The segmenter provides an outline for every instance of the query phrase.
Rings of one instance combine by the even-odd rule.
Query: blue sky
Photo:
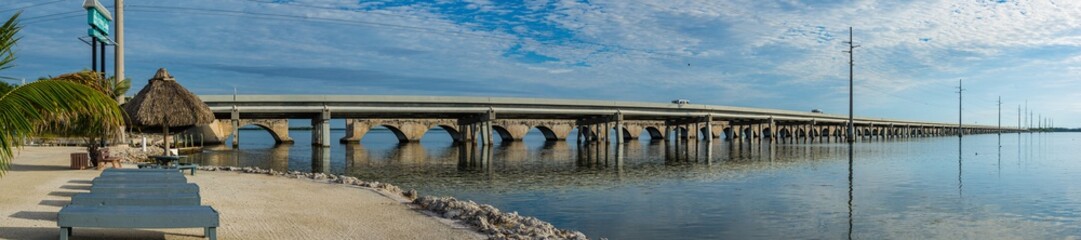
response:
[[[1011,0],[961,1],[683,1],[657,0],[627,1],[401,1],[248,0],[130,1],[126,3],[127,73],[134,81],[133,95],[159,67],[165,67],[196,94],[232,94],[234,87],[242,94],[458,95],[590,99],[663,102],[682,97],[695,103],[807,111],[816,108],[832,113],[847,113],[847,33],[849,25],[855,28],[856,53],[856,114],[862,116],[950,122],[957,120],[957,79],[965,79],[965,123],[996,124],[998,96],[1003,97],[1003,125],[1017,125],[1017,106],[1026,100],[1036,113],[1055,118],[1058,126],[1081,127],[1081,23],[1081,1],[1015,1]],[[89,47],[76,39],[86,34],[85,12],[80,12],[82,0],[0,0],[0,16],[5,17],[24,7],[22,39],[15,68],[0,72],[2,76],[31,79],[89,68]]]

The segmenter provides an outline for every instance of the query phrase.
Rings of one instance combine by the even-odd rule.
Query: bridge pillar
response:
[[[705,131],[707,134],[704,139],[706,143],[712,143],[714,136],[712,120],[712,115],[707,115],[704,120],[705,124]],[[707,145],[707,147],[712,147]]]
[[[624,137],[624,127],[623,116],[621,112],[617,112],[617,113],[614,118],[615,122],[616,138],[616,143],[618,144],[622,144],[625,142]]]
[[[623,129],[620,131],[626,131],[623,137],[628,140],[632,140],[639,139],[641,134],[646,129],[642,125],[631,122],[623,121]],[[651,137],[652,139],[652,134]]]
[[[493,145],[493,127],[492,123],[495,119],[496,116],[494,112],[490,110],[480,114],[458,119],[457,122],[462,141],[478,144],[487,145]]]
[[[276,144],[289,143],[293,143],[294,141],[289,134],[289,128],[288,119],[265,119],[263,120],[251,120],[257,125],[261,125],[269,131],[276,142]]]
[[[493,136],[493,127],[492,123],[495,119],[495,115],[494,111],[490,110],[485,114],[484,120],[481,123],[483,127],[482,132],[484,135],[484,145],[489,146],[494,144]]]
[[[475,131],[473,131],[472,126],[473,125],[469,124],[458,123],[457,128],[459,131],[459,141],[463,143],[475,143]]]
[[[371,126],[367,121],[362,121],[358,119],[346,119],[346,132],[344,137],[340,139],[340,143],[359,143],[369,130],[370,130]]]
[[[689,141],[697,141],[700,134],[699,125],[700,127],[699,123],[695,122],[696,123],[690,123],[684,124],[684,125],[687,130],[687,136],[684,138]]]
[[[324,108],[320,114],[312,119],[312,145],[316,145],[326,147],[330,147],[330,121],[329,123],[331,117],[329,109]]]
[[[562,122],[564,123],[547,123],[543,125],[546,128],[551,132],[542,131],[547,141],[563,141],[567,139],[571,130],[574,129],[574,125],[571,123]]]
[[[401,136],[399,136],[399,141],[403,143],[408,142],[419,142],[423,137],[428,130],[432,127],[429,123],[413,119],[409,120],[396,121],[397,129],[401,132]]]
[[[775,143],[776,141],[777,135],[777,131],[776,127],[777,127],[776,123],[772,116],[769,119],[769,126],[770,143]]]
[[[495,126],[499,126],[502,131],[498,131],[500,136],[503,141],[522,141],[530,129],[529,125],[519,122],[514,122],[507,120],[499,120],[499,124],[495,124]]]
[[[233,132],[233,136],[232,147],[234,148],[238,148],[239,144],[239,136],[240,130],[239,132],[240,124],[240,115],[238,109],[234,106],[231,112],[231,120]]]

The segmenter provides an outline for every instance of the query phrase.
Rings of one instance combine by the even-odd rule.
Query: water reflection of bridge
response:
[[[599,144],[586,142],[581,144],[547,141],[539,144],[516,141],[502,142],[494,146],[454,143],[447,146],[428,146],[414,142],[398,144],[392,147],[371,149],[363,144],[342,144],[337,156],[327,147],[286,144],[278,144],[268,148],[247,148],[235,149],[225,146],[217,146],[209,148],[195,160],[204,164],[226,166],[252,166],[283,171],[293,170],[319,172],[345,173],[375,169],[386,170],[406,170],[402,174],[419,169],[454,169],[462,173],[507,171],[512,172],[526,172],[530,171],[549,172],[613,170],[620,173],[627,164],[634,165],[663,163],[667,165],[733,163],[752,161],[774,161],[776,156],[800,157],[815,160],[821,151],[812,151],[812,145],[794,144],[740,144],[735,142],[673,141],[654,140],[617,145]],[[299,153],[303,156],[290,156]]]

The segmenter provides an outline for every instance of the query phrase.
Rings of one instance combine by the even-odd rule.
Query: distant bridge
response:
[[[646,131],[652,139],[701,139],[708,142],[719,138],[739,142],[843,141],[846,136],[847,116],[783,110],[705,105],[610,101],[489,97],[299,95],[202,95],[201,99],[209,105],[218,121],[199,130],[214,135],[219,143],[233,137],[233,145],[238,144],[240,138],[236,130],[245,125],[254,125],[268,130],[278,143],[292,142],[288,130],[288,119],[312,119],[313,145],[331,146],[329,119],[346,119],[346,135],[340,142],[359,142],[372,127],[383,126],[393,132],[401,142],[418,142],[430,128],[439,127],[446,130],[455,141],[485,144],[490,144],[496,135],[506,141],[520,141],[531,129],[536,128],[550,141],[566,140],[573,129],[578,129],[577,141],[622,143],[626,140],[636,139]],[[970,134],[1022,131],[1026,129],[964,124],[959,130],[957,123],[945,123],[859,117],[854,120],[856,138],[893,138],[935,136]]]

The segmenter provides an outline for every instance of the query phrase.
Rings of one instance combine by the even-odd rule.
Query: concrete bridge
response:
[[[538,129],[549,141],[559,141],[574,137],[579,142],[621,142],[637,139],[646,132],[651,139],[670,139],[703,140],[724,139],[737,142],[843,141],[846,136],[847,116],[808,112],[706,105],[584,100],[475,97],[307,95],[204,95],[200,98],[208,104],[218,120],[214,123],[197,129],[208,139],[222,143],[231,137],[235,146],[241,139],[236,130],[243,126],[253,125],[269,131],[277,143],[290,143],[288,119],[311,119],[313,145],[330,146],[330,119],[345,119],[347,132],[340,142],[359,142],[370,129],[381,126],[393,132],[401,142],[418,142],[431,128],[443,128],[455,141],[491,145],[496,135],[504,141],[520,141],[532,129]],[[897,138],[1025,131],[1021,129],[979,125],[964,125],[959,129],[957,124],[860,117],[854,119],[854,135],[858,138]],[[578,135],[569,136],[576,128]]]

